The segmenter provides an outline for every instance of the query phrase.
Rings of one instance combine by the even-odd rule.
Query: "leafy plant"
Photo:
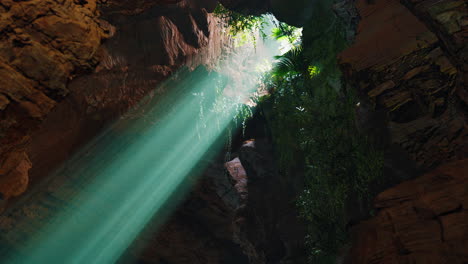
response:
[[[298,46],[293,48],[289,51],[284,54],[279,56],[274,56],[277,61],[272,74],[276,77],[281,78],[291,77],[290,76],[299,74],[303,71],[305,61],[302,52],[302,46]]]
[[[301,35],[301,30],[293,26],[291,26],[283,22],[278,22],[280,23],[277,23],[276,27],[272,29],[272,37],[276,39],[277,40],[281,40],[285,39],[291,43],[294,44],[300,39]]]
[[[222,4],[218,3],[213,13],[218,17],[226,21],[229,28],[230,35],[235,36],[239,34],[245,34],[250,33],[258,29],[259,29],[261,34],[265,37],[265,33],[262,30],[265,24],[265,20],[262,16],[244,15],[234,11],[225,8]]]
[[[316,66],[312,66],[311,64],[308,68],[308,70],[310,78],[312,78],[316,76],[320,73],[320,69]]]
[[[360,211],[366,210],[371,199],[370,186],[382,177],[383,153],[381,146],[377,145],[366,135],[357,130],[354,119],[355,107],[358,99],[352,92],[342,89],[340,72],[336,58],[338,53],[346,47],[343,25],[325,5],[322,9],[318,7],[313,18],[304,29],[303,45],[277,57],[277,63],[272,71],[264,78],[271,95],[260,100],[259,104],[267,118],[271,131],[281,172],[286,177],[301,177],[305,179],[304,191],[298,196],[297,205],[301,216],[307,220],[309,231],[306,236],[306,244],[309,249],[311,263],[335,263],[336,252],[346,243],[348,236],[346,227],[351,217],[350,208]],[[283,32],[276,32],[277,37],[283,37]]]

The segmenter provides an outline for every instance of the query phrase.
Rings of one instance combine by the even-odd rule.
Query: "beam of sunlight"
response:
[[[218,68],[210,72],[202,68],[190,73],[181,73],[163,85],[172,92],[162,98],[133,111],[140,113],[144,113],[142,117],[132,121],[122,120],[112,126],[92,144],[88,146],[74,158],[66,163],[66,169],[57,172],[57,174],[67,174],[67,178],[75,180],[75,194],[70,194],[70,200],[51,219],[47,219],[45,225],[24,241],[20,249],[2,262],[15,264],[32,263],[115,263],[150,220],[163,216],[162,210],[176,203],[176,196],[194,182],[193,176],[203,170],[203,159],[207,153],[219,151],[222,141],[220,140],[233,118],[239,110],[239,102],[245,102],[250,94],[257,90],[259,80],[267,65],[271,65],[273,56],[279,54],[278,45],[271,45],[267,43],[257,43],[255,48],[251,45],[245,45],[229,53],[219,64]]]

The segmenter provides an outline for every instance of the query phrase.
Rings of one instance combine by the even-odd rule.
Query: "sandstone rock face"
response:
[[[241,194],[233,186],[234,182],[230,174],[226,174],[221,160],[219,159],[210,165],[187,199],[163,226],[157,232],[157,236],[152,233],[144,234],[138,241],[144,245],[144,249],[138,258],[144,263],[170,263],[225,264],[237,264],[248,263],[248,259],[234,239],[235,231],[234,221],[237,209],[241,204]]]
[[[3,33],[0,42],[0,189],[4,201],[26,190],[28,179],[28,171],[13,174],[11,161],[17,161],[16,166],[21,166],[21,159],[17,159],[15,153],[25,153],[25,161],[33,163],[30,177],[39,179],[67,158],[111,121],[119,117],[146,96],[153,97],[165,92],[153,89],[183,64],[192,67],[202,64],[208,64],[219,55],[224,44],[218,28],[218,22],[203,6],[212,9],[216,1],[107,1],[103,2],[91,1],[39,1],[3,1],[0,5],[1,18],[0,29]],[[20,187],[10,191],[11,183]],[[108,38],[107,42],[102,46],[101,41]]]
[[[183,65],[193,68],[200,64],[207,64],[219,55],[224,44],[216,19],[209,14],[217,1],[203,0],[72,1],[32,0],[19,1],[5,0],[0,3],[0,180],[0,210],[10,198],[22,194],[30,182],[37,183],[116,118],[131,119],[145,114],[130,115],[124,113],[146,97],[153,101],[166,92],[165,87],[153,88]],[[421,169],[430,170],[441,164],[451,162],[417,179],[404,183],[382,193],[376,200],[377,216],[354,227],[354,243],[348,257],[348,263],[467,263],[466,160],[453,161],[467,157],[467,128],[466,3],[461,0],[403,0],[403,4],[395,0],[356,0],[361,19],[355,43],[339,57],[349,83],[358,89],[363,101],[357,112],[364,129],[375,130],[383,124],[389,143],[404,151]],[[156,235],[148,231],[136,241],[135,251],[128,253],[143,263],[302,263],[306,262],[303,244],[304,226],[292,210],[300,179],[284,178],[277,174],[268,141],[259,139],[241,147],[238,157],[226,165],[230,175],[225,175],[220,160],[214,161],[189,197]],[[43,218],[53,213],[77,190],[72,178],[52,181],[36,196],[18,208],[0,217],[3,244],[13,247],[40,225]],[[226,6],[248,13],[273,11],[281,20],[300,26],[305,17],[295,16],[297,4],[310,5],[315,1],[223,1]],[[379,123],[367,114],[368,110],[379,114]]]
[[[372,134],[382,136],[389,149],[387,155],[394,160],[385,164],[392,170],[405,170],[411,166],[411,162],[427,173],[413,180],[405,182],[381,193],[375,200],[376,216],[355,226],[352,230],[353,244],[346,263],[467,263],[467,225],[466,202],[468,198],[467,159],[468,143],[466,101],[466,43],[466,22],[467,10],[464,1],[410,1],[377,0],[373,1],[355,1],[361,18],[354,44],[342,53],[339,58],[344,74],[350,85],[356,88],[362,101],[356,111],[358,124]],[[400,162],[400,168],[396,168],[395,156],[405,159],[410,163]],[[419,176],[416,170],[405,173],[410,177]]]
[[[397,1],[389,0],[379,0],[372,3],[365,1],[356,1],[361,18],[355,43],[340,55],[340,62],[345,70],[348,80],[356,86],[363,99],[362,104],[367,105],[376,111],[384,112],[391,143],[397,145],[407,152],[412,160],[416,161],[418,166],[425,169],[433,167],[446,161],[466,156],[467,152],[466,142],[468,142],[466,110],[462,92],[457,92],[465,89],[461,80],[465,74],[454,60],[438,37],[408,9]]]
[[[234,227],[235,211],[241,204],[240,194],[233,186],[232,180],[225,172],[222,159],[202,161],[209,164],[199,182],[197,176],[187,181],[198,181],[186,201],[180,204],[176,212],[168,219],[164,213],[160,213],[137,239],[133,245],[119,263],[153,263],[158,264],[173,263],[188,264],[192,263],[203,264],[233,264],[248,263],[247,258],[238,244],[234,242]],[[4,215],[0,215],[0,259],[4,260],[6,255],[18,249],[24,240],[45,224],[54,213],[67,206],[72,196],[80,192],[80,185],[92,179],[92,175],[74,174],[66,170],[60,172],[65,176],[71,174],[67,177],[56,177],[49,179],[42,184],[41,188],[35,188],[23,195],[17,206],[8,208]],[[176,197],[181,200],[187,197]],[[113,140],[118,140],[118,136]]]
[[[66,206],[68,199],[81,190],[78,183],[87,179],[70,177],[66,172],[58,177],[46,178],[56,167],[74,155],[79,149],[102,131],[111,122],[117,118],[121,119],[122,127],[116,127],[116,133],[125,128],[126,120],[144,117],[145,112],[127,111],[137,105],[156,101],[167,92],[168,87],[158,85],[183,66],[194,68],[202,64],[209,67],[220,54],[227,40],[221,33],[217,19],[206,11],[214,8],[216,1],[106,1],[97,5],[89,1],[84,7],[79,3],[87,1],[72,1],[67,5],[60,5],[64,13],[50,20],[40,19],[41,30],[55,35],[44,41],[44,47],[63,38],[58,51],[79,53],[94,42],[90,39],[81,48],[78,42],[65,42],[65,37],[81,40],[91,37],[62,24],[76,14],[65,13],[92,7],[94,11],[78,22],[85,24],[93,20],[101,35],[92,56],[85,60],[75,59],[68,64],[51,53],[37,52],[30,56],[37,56],[46,61],[36,61],[45,68],[25,66],[37,71],[34,78],[17,73],[5,72],[0,81],[8,80],[11,84],[0,88],[13,87],[9,94],[0,92],[0,113],[9,118],[24,118],[14,130],[2,139],[10,145],[1,145],[3,153],[0,157],[0,211],[8,200],[16,206],[9,206],[0,218],[2,253],[21,244],[22,237],[29,236],[60,208]],[[176,213],[157,235],[152,232],[145,232],[136,242],[135,251],[129,253],[129,257],[145,263],[246,263],[247,259],[239,246],[233,242],[232,218],[239,199],[224,171],[223,161],[219,161],[207,170],[203,179]],[[22,112],[9,110],[16,98],[29,91],[25,84],[35,88],[22,103]],[[38,6],[56,3],[52,1],[21,1],[22,4],[30,4],[30,9],[39,12]],[[9,199],[25,192],[28,183],[34,187],[16,200]],[[16,60],[26,59],[30,54],[25,52]],[[8,71],[13,66],[0,60]],[[56,73],[63,66],[68,72]],[[67,76],[60,85],[62,75]],[[9,15],[9,10],[5,9],[5,15]],[[109,38],[102,44],[102,38]],[[53,85],[54,90],[47,85]]]
[[[275,163],[272,145],[267,138],[259,136],[256,140],[250,140],[244,143],[239,151],[239,159],[246,173],[247,181],[247,191],[242,193],[241,205],[237,209],[234,221],[235,231],[235,241],[239,244],[249,259],[249,263],[261,264],[272,263],[306,263],[307,257],[304,244],[304,239],[306,224],[298,217],[295,207],[296,196],[302,186],[301,181],[298,177],[287,177],[279,174]],[[238,190],[245,190],[244,181],[237,181]],[[234,179],[242,179],[238,173]]]
[[[150,233],[145,234],[136,242],[145,246],[139,259],[145,263],[178,263],[182,264],[199,263],[241,264],[246,263],[262,264],[277,263],[306,263],[306,255],[303,240],[305,232],[305,225],[291,208],[295,201],[294,178],[282,178],[276,171],[273,159],[271,145],[265,138],[245,142],[239,149],[238,156],[225,164],[228,174],[219,166],[220,159],[212,163],[203,175],[201,179],[188,198],[159,230],[155,236]]]
[[[9,153],[5,160],[3,160],[3,165],[0,171],[0,175],[7,175],[7,177],[0,178],[0,193],[2,193],[2,200],[0,204],[0,210],[3,210],[2,206],[8,197],[17,196],[21,194],[25,191],[29,181],[28,172],[31,167],[31,163],[26,153],[21,151]]]
[[[375,206],[378,211],[376,216],[362,223],[353,230],[356,234],[348,263],[358,264],[363,263],[452,263],[467,263],[468,259],[468,212],[467,208],[468,198],[468,160],[466,159],[446,164],[414,180],[405,182],[378,195],[375,201]]]
[[[130,16],[118,12],[103,16],[117,29],[114,34],[102,47],[102,58],[94,73],[77,78],[68,85],[74,92],[55,108],[44,122],[42,127],[32,140],[29,151],[33,165],[31,172],[31,179],[38,179],[49,172],[58,164],[66,160],[82,145],[100,132],[106,124],[118,118],[122,121],[144,117],[144,112],[127,114],[128,110],[139,104],[145,104],[156,101],[168,91],[166,86],[157,86],[183,66],[193,68],[201,64],[210,65],[220,53],[226,41],[219,33],[217,19],[203,9],[188,9],[181,3],[176,5],[156,6],[139,15]],[[51,153],[46,158],[41,153]]]
[[[468,8],[465,1],[451,1],[447,0],[443,1],[426,1],[406,0],[402,1],[430,30],[436,34],[440,42],[441,46],[446,53],[451,62],[455,65],[459,73],[458,80],[459,84],[457,87],[456,92],[465,105],[468,104],[468,95],[465,88],[468,81],[468,68],[467,64],[468,50],[466,43],[467,39],[468,22],[467,18]]]
[[[0,83],[0,191],[4,199],[21,194],[26,189],[28,181],[28,170],[31,166],[25,150],[31,134],[59,101],[70,92],[66,84],[79,73],[91,70],[98,62],[98,49],[102,40],[108,36],[108,30],[97,17],[98,11],[94,0],[81,3],[72,0],[59,3],[55,1],[16,1],[4,0],[0,5]],[[21,173],[12,168],[20,168]]]

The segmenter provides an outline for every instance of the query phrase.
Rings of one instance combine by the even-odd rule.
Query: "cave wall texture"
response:
[[[337,15],[350,22],[347,34],[353,43],[337,57],[342,70],[347,89],[356,89],[361,100],[356,110],[356,119],[359,128],[382,139],[388,147],[385,154],[385,175],[401,179],[416,178],[393,187],[378,195],[374,203],[376,215],[351,228],[352,242],[348,253],[343,252],[345,263],[466,263],[468,256],[468,229],[466,224],[468,220],[466,205],[468,199],[467,138],[467,93],[466,89],[467,71],[467,1],[449,0],[436,1],[430,0],[356,0],[337,3],[334,8]],[[272,12],[283,21],[300,27],[309,18],[294,6],[301,1],[250,1],[250,4]],[[242,12],[249,13],[249,5],[238,1],[227,1],[227,5]],[[358,23],[355,31],[353,25],[357,19]],[[302,9],[308,9],[307,4],[302,4]],[[269,193],[266,187],[261,192]],[[309,1],[313,6],[317,2]]]
[[[2,72],[0,88],[1,109],[0,180],[0,210],[7,209],[0,217],[0,255],[16,249],[23,239],[44,223],[44,219],[56,212],[80,188],[73,185],[73,178],[58,177],[44,181],[48,175],[117,118],[133,119],[124,114],[146,96],[148,101],[154,101],[166,92],[164,87],[154,88],[183,66],[192,69],[200,65],[211,66],[229,40],[219,30],[219,20],[207,12],[214,10],[217,2],[208,0],[190,1],[41,1],[1,1],[2,37],[0,41],[1,53],[0,59]],[[239,246],[232,241],[231,215],[236,207],[237,194],[226,195],[232,188],[231,183],[213,177],[224,173],[223,161],[219,161],[209,169],[187,203],[182,206],[156,237],[151,229],[136,241],[125,257],[133,261],[137,258],[143,263],[243,263],[247,261]],[[229,200],[224,203],[220,197]]]
[[[87,0],[0,0],[0,164],[0,209],[46,175],[104,128],[106,124],[123,114],[146,95],[153,96],[165,92],[152,89],[182,66],[194,67],[201,64],[206,64],[219,55],[226,40],[218,33],[216,20],[210,13],[217,1],[161,0],[109,1]],[[351,0],[358,11],[359,22],[353,44],[341,53],[338,59],[347,84],[358,92],[363,102],[356,112],[361,127],[372,132],[383,125],[392,146],[410,160],[422,172],[421,176],[384,191],[375,199],[376,215],[352,228],[352,246],[346,258],[346,263],[468,263],[468,224],[467,109],[467,3],[462,0]],[[220,179],[217,175],[224,174],[221,160],[213,161],[200,182],[158,235],[149,232],[139,239],[142,244],[150,242],[138,256],[142,263],[303,263],[303,249],[301,245],[302,224],[288,210],[294,189],[274,188],[283,184],[275,175],[268,143],[258,138],[255,146],[247,144],[239,149],[239,157],[227,165],[230,177]],[[227,7],[249,14],[272,12],[281,20],[300,27],[310,18],[307,11],[319,1],[291,0],[221,0]],[[53,210],[55,201],[45,193],[42,201],[31,202],[21,209],[1,217],[0,228],[4,233],[12,229],[18,219]],[[254,183],[246,187],[245,180],[251,177]],[[24,226],[24,232],[29,232],[35,228]],[[399,164],[385,164],[396,168]]]
[[[11,198],[24,192],[32,179],[44,175],[70,156],[72,152],[95,135],[110,121],[118,117],[150,92],[159,83],[180,67],[184,65],[191,67],[212,61],[219,54],[224,43],[217,29],[217,20],[205,10],[214,8],[216,1],[10,1],[1,1],[0,80],[0,195],[3,204]]]
[[[1,89],[0,98],[1,119],[0,130],[1,135],[0,150],[1,159],[0,168],[0,190],[4,201],[25,191],[29,179],[28,171],[32,165],[26,150],[31,134],[65,95],[69,93],[67,82],[79,73],[92,69],[98,62],[98,49],[103,39],[109,36],[110,29],[97,19],[97,12],[95,0],[83,6],[70,0],[63,4],[52,1],[26,1],[22,2],[8,1],[2,1],[0,5],[1,13],[0,67],[1,71],[0,84]]]
[[[465,1],[393,1],[387,0],[359,1],[355,2],[361,18],[355,41],[351,47],[341,53],[339,57],[346,79],[361,95],[363,108],[357,110],[357,117],[366,129],[373,130],[379,121],[374,119],[385,119],[385,126],[392,145],[399,149],[413,161],[420,170],[425,171],[424,175],[394,187],[380,194],[375,200],[376,216],[356,226],[353,231],[355,239],[347,263],[466,263],[468,259],[467,203],[468,199],[467,139],[467,105],[466,88],[467,68],[466,59],[468,52],[466,45],[467,29],[467,7]],[[374,110],[370,115],[368,109]],[[385,164],[391,167],[396,164]]]

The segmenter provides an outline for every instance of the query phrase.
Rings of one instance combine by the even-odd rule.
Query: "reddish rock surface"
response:
[[[468,21],[467,17],[468,9],[466,1],[458,0],[444,0],[440,1],[418,0],[403,0],[402,2],[433,32],[436,34],[440,42],[441,46],[446,53],[451,62],[455,65],[459,73],[458,80],[459,84],[457,87],[456,92],[460,98],[464,102],[465,106],[468,104],[468,94],[466,90],[466,86],[468,82],[468,67],[467,63],[468,55],[467,41],[468,35]]]
[[[468,202],[468,159],[446,164],[414,180],[405,182],[378,195],[375,201],[375,206],[378,211],[377,215],[369,220],[363,222],[353,229],[355,236],[348,263],[358,264],[363,263],[439,263],[461,264],[468,262]]]
[[[188,199],[178,207],[177,211],[171,216],[169,220],[159,228],[155,227],[158,232],[144,232],[135,243],[134,248],[141,246],[142,250],[133,249],[133,255],[143,263],[163,264],[168,263],[193,264],[235,264],[248,263],[247,257],[234,238],[236,229],[235,227],[236,211],[242,203],[241,194],[233,187],[234,179],[225,171],[220,158],[211,164],[191,192]]]
[[[466,209],[468,194],[468,146],[466,95],[466,4],[461,1],[427,1],[423,0],[407,1],[381,0],[369,1],[359,0],[356,4],[361,17],[355,43],[341,54],[339,59],[348,82],[358,90],[362,105],[356,109],[358,122],[364,129],[386,139],[386,143],[391,147],[387,156],[407,156],[408,161],[415,161],[418,168],[429,172],[413,180],[408,181],[383,192],[375,200],[377,215],[359,224],[352,229],[352,247],[346,263],[467,263],[468,251],[468,215]],[[412,171],[408,176],[415,177],[419,173]],[[401,151],[391,153],[396,148]],[[406,164],[400,167],[405,170]]]
[[[154,90],[155,86],[183,65],[190,67],[208,63],[220,53],[223,44],[215,19],[206,11],[214,8],[214,0],[73,1],[31,0],[21,1],[5,0],[0,3],[0,170],[0,210],[6,200],[23,193],[30,182],[38,182],[116,118],[133,119],[123,114],[146,96],[154,99],[165,92],[164,87]],[[467,11],[465,1],[456,0],[357,0],[356,5],[361,17],[356,42],[339,57],[348,83],[357,89],[363,101],[358,110],[358,123],[365,124],[364,129],[379,131],[382,122],[385,131],[382,137],[405,152],[421,168],[429,171],[441,164],[445,164],[419,178],[401,184],[380,194],[375,201],[378,215],[353,227],[353,245],[349,255],[348,263],[467,263],[467,159],[467,84],[466,47]],[[135,244],[145,244],[142,254],[133,252],[142,263],[274,263],[305,263],[303,243],[304,228],[291,208],[297,193],[297,179],[283,178],[275,172],[267,142],[242,147],[239,159],[229,164],[232,179],[226,178],[220,161],[216,161],[185,202],[162,228],[157,236],[148,231]],[[26,220],[33,217],[40,226],[41,218],[53,213],[76,189],[71,178],[48,183],[38,196],[0,219],[3,243],[13,247],[37,227]],[[290,3],[283,1],[226,1],[226,5],[243,9],[255,9],[259,12]],[[379,113],[379,122],[371,118],[369,112]],[[286,19],[291,16],[291,9],[283,14]]]
[[[105,18],[117,27],[114,36],[102,46],[102,58],[94,73],[79,77],[70,82],[69,86],[74,92],[55,108],[43,123],[42,128],[35,133],[28,150],[33,166],[30,173],[32,180],[41,178],[62,162],[68,159],[79,147],[96,135],[110,122],[118,118],[122,121],[144,116],[144,112],[127,114],[127,111],[139,103],[143,104],[156,101],[167,92],[167,87],[158,85],[183,65],[192,68],[202,64],[210,65],[221,52],[224,41],[217,29],[219,21],[202,9],[190,10],[175,4],[165,7],[155,7],[139,15],[133,16],[117,13]],[[42,153],[52,153],[46,157]]]
[[[76,1],[65,1],[61,3],[54,1],[33,0],[27,1],[17,1],[5,0],[0,3],[0,124],[0,192],[5,200],[12,196],[20,195],[26,188],[28,181],[28,170],[31,166],[26,150],[31,133],[49,113],[52,109],[69,91],[66,84],[79,73],[91,70],[98,62],[98,49],[102,40],[108,36],[109,30],[98,18],[97,6],[94,0],[81,4]]]
[[[202,64],[209,64],[221,51],[224,42],[217,29],[218,21],[204,8],[212,9],[216,1],[174,1],[170,0],[152,1],[66,1],[60,4],[55,1],[15,1],[5,0],[0,5],[0,84],[0,191],[2,204],[25,191],[29,183],[47,174],[105,127],[111,121],[119,117],[147,95],[152,98],[164,93],[164,88],[155,91],[156,86],[182,65],[193,67]],[[103,46],[101,40],[110,38]]]
[[[58,92],[31,77],[7,72],[0,82],[6,80],[24,87],[4,86],[15,88],[10,93],[19,96],[28,91],[26,84],[45,92],[31,92],[32,99],[24,100],[25,113],[10,111],[12,97],[0,90],[0,113],[19,122],[22,127],[5,127],[13,132],[1,138],[9,145],[1,145],[0,162],[0,211],[8,199],[12,205],[0,217],[1,241],[2,249],[13,249],[21,243],[22,237],[28,236],[41,226],[45,220],[65,205],[70,198],[80,190],[77,184],[85,178],[73,178],[65,173],[57,177],[46,178],[54,169],[75,154],[77,150],[101,132],[111,122],[117,118],[127,120],[144,116],[144,112],[126,112],[137,104],[157,100],[167,92],[167,87],[157,85],[183,66],[194,68],[202,64],[210,66],[220,54],[227,38],[221,36],[217,19],[206,11],[214,7],[215,1],[110,1],[98,6],[89,3],[82,7],[78,1],[70,1],[64,12],[77,12],[89,4],[93,6],[94,13],[89,13],[89,21],[83,18],[80,22],[84,24],[94,20],[102,32],[102,38],[109,37],[105,43],[97,42],[93,57],[68,70],[69,78],[53,83],[63,91]],[[191,194],[189,199],[162,228],[157,236],[150,230],[137,239],[135,251],[129,253],[131,259],[136,258],[143,263],[246,263],[246,258],[239,246],[233,242],[232,220],[238,199],[231,184],[225,175],[221,160],[205,173],[204,178]],[[71,38],[81,39],[87,36],[62,26],[63,20],[54,17],[50,20],[41,19],[42,30],[55,35],[50,39],[58,40],[69,33]],[[43,76],[44,82],[60,75],[53,69],[62,67],[63,60],[51,60],[53,53],[39,53],[46,62],[36,61],[46,69],[37,69]],[[31,8],[56,3],[52,1],[23,1],[19,3],[29,4]],[[58,47],[67,51],[80,43],[63,41]],[[71,15],[63,13],[61,17],[67,21]],[[34,97],[44,101],[35,106]],[[17,59],[28,58],[27,52]],[[94,44],[92,39],[84,46]],[[49,49],[50,41],[43,44]],[[76,53],[82,52],[77,45]],[[29,184],[30,190],[24,194]],[[21,194],[20,198],[10,199]],[[26,23],[17,27],[26,27]],[[3,43],[0,38],[0,48]]]
[[[248,263],[246,255],[242,251],[240,246],[234,241],[235,231],[234,219],[241,200],[240,195],[233,186],[233,181],[225,171],[222,159],[202,161],[209,165],[200,179],[187,197],[174,197],[173,202],[177,200],[182,201],[174,214],[169,207],[170,218],[165,212],[160,212],[129,249],[119,263],[144,263],[165,264],[169,263],[192,264],[233,264]],[[81,191],[80,186],[85,182],[92,179],[92,175],[88,175],[68,173],[66,168],[61,176],[48,179],[42,184],[41,188],[34,188],[21,197],[21,201],[14,207],[9,207],[4,214],[0,215],[0,259],[5,260],[5,256],[21,247],[24,240],[49,221],[51,216],[61,209],[67,206],[71,197]],[[187,179],[194,182],[198,178]]]
[[[434,167],[446,161],[461,158],[467,155],[468,132],[467,127],[467,115],[464,100],[458,91],[464,90],[464,86],[460,79],[464,74],[453,60],[451,54],[435,34],[409,10],[397,1],[391,0],[378,0],[370,2],[362,0],[356,2],[361,18],[355,42],[352,46],[339,56],[348,80],[357,88],[363,101],[362,105],[370,108],[377,112],[386,112],[382,118],[386,119],[390,142],[397,145],[409,154],[411,159],[417,162],[418,166],[425,169]],[[365,113],[357,118],[366,119]],[[378,125],[370,124],[370,129]]]

